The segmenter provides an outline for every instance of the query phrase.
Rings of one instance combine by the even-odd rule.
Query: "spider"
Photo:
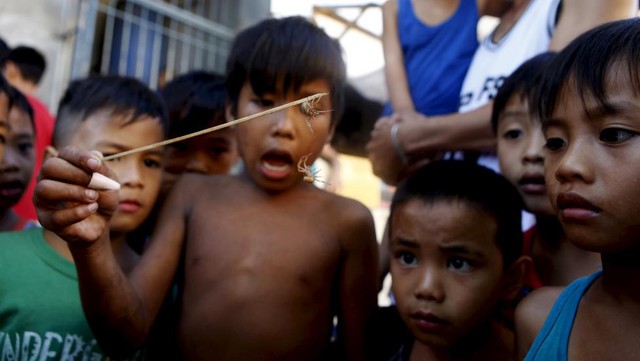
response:
[[[333,110],[319,110],[315,109],[316,104],[317,105],[321,98],[315,98],[315,99],[308,101],[303,102],[301,105],[301,110],[307,117],[305,120],[308,127],[313,134],[313,128],[312,128],[310,120],[315,120],[316,116],[322,113],[330,112]]]
[[[312,153],[302,156],[299,161],[297,167],[299,172],[304,174],[303,180],[308,183],[313,183],[314,181],[318,181],[327,184],[327,183],[323,181],[318,179],[317,175],[320,170],[312,171],[310,167],[307,163],[308,158],[311,154]]]

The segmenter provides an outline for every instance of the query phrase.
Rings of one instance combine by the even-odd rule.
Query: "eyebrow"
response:
[[[445,245],[440,247],[441,250],[447,253],[460,254],[466,255],[470,256],[474,258],[483,259],[485,258],[485,254],[480,251],[468,246],[459,244],[455,245]]]
[[[616,101],[612,102],[606,102],[602,104],[597,104],[593,106],[584,108],[585,112],[589,117],[594,122],[603,117],[622,114],[637,114],[640,118],[640,108],[634,102],[628,101]],[[545,129],[551,126],[558,126],[562,124],[562,120],[555,118],[544,119],[542,123],[542,128]]]
[[[130,149],[132,148],[122,146],[121,144],[110,142],[99,142],[95,145],[114,148],[120,151],[120,152],[125,151]],[[162,156],[164,155],[162,148],[153,148],[144,153],[151,154]]]
[[[417,242],[412,240],[402,238],[398,237],[399,238],[392,238],[390,244],[390,245],[394,244],[410,248],[419,248],[419,246]]]

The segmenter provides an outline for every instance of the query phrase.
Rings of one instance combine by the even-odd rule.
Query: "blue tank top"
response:
[[[525,358],[525,361],[564,361],[568,359],[568,349],[569,339],[575,319],[580,301],[586,291],[591,285],[603,272],[599,271],[589,276],[581,278],[573,282],[564,289],[554,304],[542,328]]]
[[[398,0],[398,10],[397,19],[399,39],[403,54],[406,74],[410,92],[417,111],[428,116],[454,113],[458,111],[460,91],[468,68],[478,45],[477,32],[478,13],[476,0],[461,0],[454,14],[447,20],[435,26],[426,25],[415,15],[412,0]],[[388,104],[385,114],[391,114],[391,106]]]

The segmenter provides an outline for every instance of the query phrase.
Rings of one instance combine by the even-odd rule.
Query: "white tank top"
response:
[[[555,19],[560,0],[531,0],[512,29],[497,43],[492,42],[492,33],[483,40],[475,53],[470,67],[466,75],[461,92],[459,112],[467,112],[483,106],[495,97],[498,89],[504,81],[517,67],[530,58],[548,50],[552,34],[555,27]]]

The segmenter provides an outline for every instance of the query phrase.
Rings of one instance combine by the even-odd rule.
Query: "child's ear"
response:
[[[20,77],[20,73],[18,68],[14,62],[10,61],[6,61],[4,65],[3,72],[2,72],[4,77],[8,80],[14,81],[18,79]]]
[[[502,299],[510,301],[516,299],[520,292],[523,286],[526,273],[529,272],[533,265],[532,259],[528,256],[521,256],[512,264],[506,272],[502,293]]]

